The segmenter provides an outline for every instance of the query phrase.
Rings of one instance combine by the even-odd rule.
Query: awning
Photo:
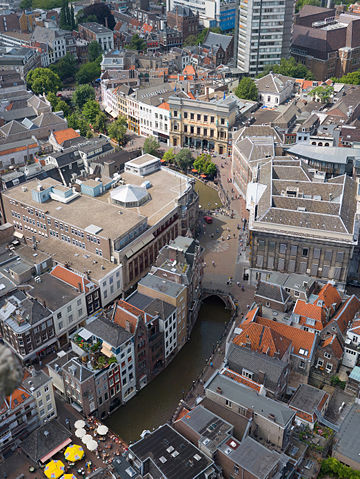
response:
[[[127,258],[128,259],[143,248],[146,245],[151,242],[154,238],[154,236],[152,232],[151,234],[150,234],[146,236],[137,243],[133,248],[129,249],[129,250],[125,255]]]
[[[44,463],[62,449],[73,441],[69,438],[62,443],[46,455],[39,460],[43,463]]]
[[[110,106],[107,106],[105,109],[105,113],[106,111],[109,115],[112,110]]]
[[[81,329],[78,333],[79,336],[83,338],[83,339],[87,341],[92,335],[92,333],[85,329]]]
[[[101,351],[105,356],[109,357],[109,358],[113,356],[113,354],[111,350],[111,346],[108,344],[103,342],[103,343]]]
[[[113,118],[117,118],[118,115],[117,114],[115,111],[111,110],[110,113],[110,114]]]
[[[17,231],[15,231],[13,235],[15,237],[21,239],[23,239],[24,235],[21,233]]]

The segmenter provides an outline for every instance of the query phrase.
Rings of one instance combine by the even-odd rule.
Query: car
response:
[[[204,216],[204,221],[208,224],[212,224],[213,222],[213,218],[210,216]]]

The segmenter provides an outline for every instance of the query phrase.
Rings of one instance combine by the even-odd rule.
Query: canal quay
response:
[[[246,267],[245,253],[240,242],[246,233],[238,229],[242,219],[241,210],[235,212],[232,218],[223,210],[217,190],[197,180],[196,189],[200,198],[201,211],[199,240],[204,249],[204,270],[203,287],[210,295],[203,301],[198,319],[188,342],[170,364],[159,376],[143,389],[128,403],[113,413],[106,423],[112,430],[128,443],[136,441],[145,429],[151,430],[170,420],[181,399],[185,399],[189,404],[194,403],[197,394],[201,393],[202,386],[197,382],[199,377],[207,367],[205,378],[211,374],[210,358],[216,350],[214,366],[221,364],[224,349],[219,344],[233,313],[226,309],[223,301],[216,295],[216,291],[231,295],[238,306],[239,317],[246,311],[253,298],[253,289],[247,286],[243,289],[235,283],[241,284],[243,272]],[[207,224],[201,219],[205,211],[210,213],[213,219],[213,224]],[[227,284],[230,276],[233,284]],[[234,206],[241,208],[240,201]]]

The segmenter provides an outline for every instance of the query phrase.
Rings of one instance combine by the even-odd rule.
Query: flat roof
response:
[[[137,442],[130,446],[130,450],[143,462],[150,459],[161,475],[169,479],[192,479],[199,476],[204,471],[213,463],[209,458],[180,434],[167,424],[160,427]]]
[[[159,277],[149,273],[139,281],[139,284],[149,288],[165,294],[172,297],[176,298],[179,294],[185,287],[181,284],[176,283],[165,279],[163,277]]]
[[[74,272],[82,274],[90,271],[89,275],[93,280],[98,281],[115,268],[119,266],[99,256],[83,250],[66,242],[50,238],[41,240],[37,250],[40,250],[50,255],[53,259],[56,262],[63,265],[68,264]]]
[[[158,162],[161,160],[160,159],[150,154],[144,154],[136,158],[125,163],[125,166],[128,165],[144,166],[144,165],[153,163],[154,162]]]
[[[360,464],[359,447],[360,416],[360,409],[358,404],[354,404],[348,414],[343,421],[340,427],[340,429],[336,435],[336,441],[333,447],[334,451]]]
[[[32,289],[28,291],[28,294],[35,298],[43,303],[45,302],[47,307],[51,310],[55,311],[62,307],[77,297],[81,294],[74,288],[53,276],[48,273],[46,273],[40,276],[41,281],[39,282],[31,281]]]

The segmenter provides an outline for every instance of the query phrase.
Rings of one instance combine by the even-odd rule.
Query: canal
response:
[[[107,425],[116,433],[127,442],[137,440],[144,429],[151,429],[160,425],[170,419],[183,395],[191,387],[192,381],[197,378],[213,351],[214,346],[221,336],[225,327],[225,323],[230,319],[231,312],[224,309],[224,304],[218,297],[210,297],[202,305],[197,322],[193,330],[190,340],[172,362],[158,377],[142,390],[127,404],[115,412],[107,421]]]

